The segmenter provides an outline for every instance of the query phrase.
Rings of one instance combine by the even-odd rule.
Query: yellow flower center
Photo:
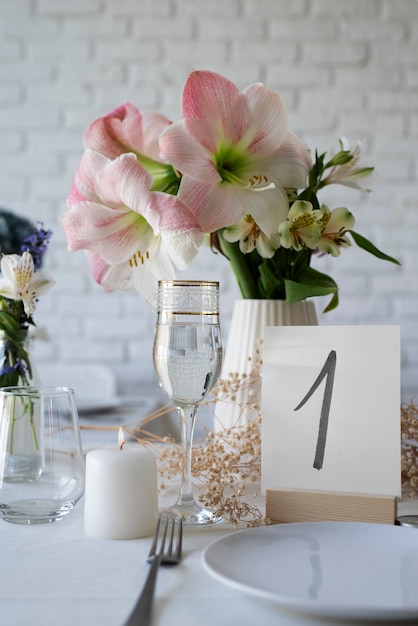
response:
[[[130,267],[139,267],[140,265],[144,265],[145,261],[150,259],[150,255],[148,249],[143,256],[140,250],[138,250],[133,254],[129,260],[129,263]]]
[[[270,189],[275,189],[275,183],[269,183],[269,180],[267,176],[263,174],[257,174],[248,179],[248,184],[245,186],[253,191],[264,191]]]
[[[292,221],[292,229],[298,229],[302,228],[307,227],[313,224],[317,221],[313,213],[311,212],[307,212],[300,215]]]

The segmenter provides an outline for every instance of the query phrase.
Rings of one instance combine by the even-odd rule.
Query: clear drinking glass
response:
[[[220,519],[215,517],[212,512],[196,503],[193,494],[191,467],[193,435],[197,411],[200,403],[214,386],[221,371],[223,352],[221,330],[219,320],[219,283],[211,281],[194,281],[160,280],[158,287],[158,316],[155,333],[153,355],[155,370],[161,387],[177,407],[181,423],[182,453],[182,480],[180,492],[176,503],[170,510],[181,516],[185,525],[201,525],[214,523]]]
[[[84,493],[84,477],[85,473],[76,405],[73,390],[65,387],[0,387],[0,517],[9,522],[25,524],[35,524],[59,520],[69,512]]]

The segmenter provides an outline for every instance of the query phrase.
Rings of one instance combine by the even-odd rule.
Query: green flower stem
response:
[[[34,417],[34,407],[33,403],[30,398],[27,405],[24,410],[22,418],[28,411],[29,413],[30,425],[32,432],[35,448],[37,450],[39,450],[39,441],[36,432],[36,427]],[[12,418],[10,434],[10,446],[9,451],[12,456],[14,449],[14,434],[15,426],[17,419],[15,416],[15,407],[16,399],[14,396],[12,399],[12,408],[11,412]]]
[[[34,419],[34,408],[33,403],[31,399],[28,400],[29,405],[30,419],[31,427],[34,441],[35,449],[39,451],[39,443],[38,438],[36,432],[36,427]]]
[[[3,361],[0,365],[10,367],[12,372],[0,376],[0,387],[17,386],[22,386],[26,387],[31,384],[32,372],[30,358],[25,346],[27,331],[21,329],[16,321],[7,313],[3,311],[0,317],[0,321],[2,325],[3,340],[5,347],[3,355]],[[16,417],[15,399],[13,399],[11,414],[10,439],[9,452],[13,455],[14,445],[14,437],[16,421],[23,417],[28,416],[33,437],[35,449],[39,451],[39,442],[36,431],[33,401],[29,398],[24,410],[22,417],[20,418]],[[14,370],[15,366],[20,363],[24,366],[18,370]]]
[[[13,398],[12,407],[12,419],[10,435],[10,454],[13,455],[13,451],[14,433],[15,421],[16,423],[15,416],[15,398]]]
[[[219,244],[222,252],[229,261],[232,269],[237,281],[241,294],[244,299],[260,299],[260,296],[256,280],[248,264],[250,255],[245,255],[240,251],[238,243],[233,243],[227,242],[223,237],[221,230],[219,233]]]

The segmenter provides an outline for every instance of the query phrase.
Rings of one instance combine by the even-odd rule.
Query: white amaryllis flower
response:
[[[16,254],[4,255],[1,260],[0,296],[14,300],[22,301],[26,315],[31,316],[35,311],[38,295],[50,288],[55,282],[51,276],[46,272],[41,270],[36,272],[35,271],[33,258],[29,252],[24,252],[21,256]]]

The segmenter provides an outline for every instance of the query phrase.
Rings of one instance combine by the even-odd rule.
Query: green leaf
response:
[[[3,332],[6,338],[7,339],[13,342],[16,341],[16,342],[23,341],[24,337],[19,321],[12,315],[6,311],[0,309],[0,328]]]
[[[315,156],[315,160],[312,166],[311,170],[309,174],[309,187],[314,188],[316,187],[324,171],[324,161],[326,153],[319,155],[316,150]]]
[[[332,295],[332,298],[324,310],[324,312],[328,312],[334,309],[338,306],[338,291],[331,287],[327,287],[307,285],[288,280],[285,280],[286,296],[286,302],[291,303],[300,301],[310,297]]]
[[[312,251],[307,248],[302,250],[295,253],[293,257],[293,266],[292,273],[290,277],[298,282],[300,277],[305,276],[307,272],[308,281],[311,274],[311,270],[310,263],[311,263]],[[316,281],[316,273],[314,279]]]
[[[309,267],[298,274],[297,281],[285,280],[286,296],[286,301],[290,303],[302,300],[309,297],[333,295],[324,312],[328,312],[336,308],[339,302],[338,291],[338,286],[331,277],[318,271],[315,268]]]
[[[282,296],[278,298],[278,294],[283,294],[283,283],[275,274],[272,270],[267,261],[258,266],[259,276],[260,274],[259,283],[259,288],[263,298],[270,299],[280,299],[284,297]]]
[[[9,330],[15,330],[20,328],[19,322],[9,313],[7,311],[1,310],[0,311],[0,327]]]
[[[391,256],[387,255],[375,247],[371,242],[361,235],[351,230],[350,229],[350,234],[357,245],[361,248],[372,254],[378,258],[391,262],[398,265],[401,265],[399,261]]]
[[[245,255],[241,253],[238,242],[234,243],[227,242],[222,235],[222,231],[219,231],[219,242],[222,253],[227,257],[238,284],[242,297],[246,299],[258,299],[259,297],[255,276],[253,275],[251,263],[253,256],[249,254]]]

